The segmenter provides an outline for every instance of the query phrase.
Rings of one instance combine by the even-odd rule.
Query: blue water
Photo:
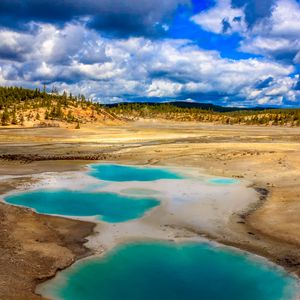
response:
[[[99,192],[91,192],[96,188],[101,188],[104,181],[100,182],[88,186],[82,191],[60,190],[42,190],[11,195],[6,197],[5,201],[11,204],[34,208],[38,213],[72,216],[96,216],[100,219],[107,222],[122,222],[141,217],[149,210],[161,203],[156,199],[140,192],[134,196],[111,193]],[[166,169],[158,168],[151,168],[103,164],[92,164],[89,174],[99,179],[109,181],[150,181],[160,179],[179,179],[183,177]]]
[[[160,204],[160,202],[154,198],[136,197],[124,196],[112,193],[93,193],[77,191],[63,190],[38,190],[40,191],[35,191],[11,195],[5,198],[5,201],[11,204],[34,208],[38,213],[72,216],[96,216],[100,219],[107,222],[122,222],[141,217],[150,209]]]
[[[183,177],[178,174],[168,170],[167,169],[157,168],[140,167],[119,165],[109,164],[91,164],[91,170],[88,174],[102,180],[113,181],[151,181],[161,179],[182,179]]]
[[[208,182],[211,183],[221,185],[225,185],[234,184],[238,183],[238,180],[231,178],[212,178],[214,179],[209,179]]]
[[[62,278],[58,278],[44,286],[43,291],[44,295],[53,298],[69,300],[164,300],[289,300],[294,297],[296,282],[294,278],[288,277],[282,272],[266,264],[254,260],[244,254],[218,248],[202,243],[192,243],[176,244],[161,242],[145,242],[123,245],[110,252],[103,258],[93,258],[79,263],[61,274]]]

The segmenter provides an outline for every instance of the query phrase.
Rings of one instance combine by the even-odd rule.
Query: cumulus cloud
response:
[[[208,100],[215,100],[223,104],[257,105],[267,100],[271,103],[281,104],[286,100],[295,102],[300,93],[295,87],[298,83],[298,77],[291,78],[290,74],[294,72],[293,66],[286,66],[264,59],[251,59],[237,60],[222,58],[217,51],[204,50],[187,40],[137,38],[117,39],[108,39],[94,30],[90,29],[79,23],[68,23],[62,28],[54,25],[44,24],[35,24],[36,29],[34,33],[17,33],[8,29],[0,31],[0,38],[5,37],[5,44],[0,50],[0,76],[1,84],[11,85],[40,86],[45,82],[49,87],[55,86],[61,91],[66,90],[75,93],[83,93],[92,98],[101,102],[131,100],[146,98]],[[14,53],[22,54],[18,60],[14,59]],[[1,49],[3,49],[5,55],[1,54]]]
[[[31,47],[33,40],[33,36],[28,34],[22,34],[15,32],[4,31],[0,31],[0,57],[5,59],[9,59],[19,61],[21,61],[25,59],[26,52],[27,53],[31,51]]]
[[[169,22],[179,5],[188,5],[191,0],[166,0],[162,1],[158,0],[141,0],[137,1],[133,0],[87,0],[83,1],[75,0],[45,0],[41,1],[33,0],[0,0],[0,26],[11,28],[16,28],[19,30],[29,29],[31,21],[62,25],[68,22],[76,20],[83,20],[92,28],[120,36],[129,36],[152,35],[161,34],[166,28],[165,22]]]
[[[300,59],[300,3],[296,0],[270,0],[266,1],[254,0],[217,0],[215,6],[192,17],[192,20],[206,30],[212,32],[221,34],[224,33],[230,34],[235,32],[239,33],[242,38],[240,46],[240,51],[261,55],[284,62],[291,63],[299,63]],[[233,21],[239,17],[239,22]]]
[[[270,16],[253,27],[252,32],[246,36],[244,41],[241,44],[241,50],[252,53],[261,54],[269,57],[288,62],[299,63],[300,49],[300,4],[294,0],[278,0],[275,5]]]
[[[30,0],[0,0],[0,84],[33,87],[46,83],[49,87],[54,86],[61,91],[65,90],[84,94],[98,101],[116,101],[148,99],[171,100],[176,99],[194,101],[214,101],[223,104],[250,105],[265,104],[280,105],[292,102],[296,103],[300,98],[300,78],[295,73],[295,64],[300,64],[300,4],[295,0],[216,0],[213,6],[193,16],[191,20],[207,31],[222,35],[240,34],[241,40],[238,50],[260,56],[256,58],[236,60],[222,57],[218,51],[203,50],[191,40],[175,39],[167,39],[167,33],[172,24],[173,16],[181,5],[191,5],[192,0],[126,0],[87,0],[83,2],[78,0],[46,0],[42,1]]]
[[[243,9],[245,16],[245,20],[249,28],[253,27],[256,24],[262,20],[268,17],[272,14],[273,7],[276,1],[277,0],[231,0],[231,4],[233,8],[238,8]]]
[[[203,11],[196,15],[191,18],[195,23],[199,25],[204,29],[211,32],[218,33],[227,33],[240,32],[245,30],[246,25],[245,21],[245,17],[243,9],[239,8],[233,8],[231,4],[231,0],[220,0],[216,2],[216,5],[209,9]]]

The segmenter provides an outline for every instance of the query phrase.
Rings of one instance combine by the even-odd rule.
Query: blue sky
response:
[[[206,102],[229,106],[300,106],[300,4],[298,0],[116,0],[42,0],[0,0],[0,85],[14,85],[36,88],[45,83],[50,91],[53,86],[60,91],[84,94],[94,100],[106,103],[128,101],[171,101],[176,100]]]

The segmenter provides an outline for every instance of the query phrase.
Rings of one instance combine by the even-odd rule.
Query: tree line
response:
[[[102,110],[102,106],[98,103],[94,103],[88,99],[86,99],[84,95],[72,95],[72,93],[68,94],[65,91],[61,94],[54,90],[50,93],[47,92],[45,87],[41,90],[37,88],[33,90],[20,87],[0,87],[0,123],[2,126],[11,125],[23,125],[25,121],[37,121],[41,120],[45,121],[50,120],[63,121],[73,123],[73,122],[80,123],[80,119],[74,112],[76,108],[80,108],[82,110],[90,109],[95,116],[98,113]]]
[[[80,94],[75,96],[71,93],[64,92],[60,94],[54,89],[50,92],[46,91],[45,85],[42,89],[28,89],[20,87],[0,87],[0,125],[4,126],[11,125],[24,125],[24,123],[29,121],[42,122],[56,120],[71,123],[76,123],[79,128],[79,123],[84,122],[88,119],[89,122],[97,121],[97,118],[101,115],[112,119],[116,118],[124,120],[151,119],[161,119],[179,121],[185,121],[206,122],[224,124],[228,124],[288,126],[300,126],[300,109],[287,109],[239,110],[233,109],[233,111],[217,111],[212,108],[205,109],[198,107],[186,107],[178,106],[173,103],[122,103],[110,106],[105,106],[91,100]]]
[[[131,120],[142,118],[159,118],[168,120],[185,121],[210,122],[224,124],[262,125],[289,126],[300,126],[300,109],[297,108],[293,109],[283,109],[241,110],[237,110],[222,112],[211,109],[203,109],[195,107],[179,107],[173,104],[165,103],[150,104],[148,103],[123,103],[109,108],[115,114]]]

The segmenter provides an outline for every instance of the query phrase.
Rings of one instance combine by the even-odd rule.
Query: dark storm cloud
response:
[[[229,20],[224,18],[222,21],[222,32],[225,33],[229,31],[232,27],[230,24],[230,22],[228,21]]]
[[[298,101],[300,94],[299,76],[293,75],[296,71],[292,65],[283,65],[273,61],[274,56],[282,58],[286,53],[296,51],[299,47],[298,40],[292,45],[285,40],[295,40],[294,36],[298,37],[298,23],[291,21],[300,19],[292,16],[287,28],[274,28],[269,24],[281,24],[281,18],[266,18],[266,26],[247,28],[244,19],[244,9],[232,9],[230,1],[220,0],[220,5],[206,16],[202,12],[199,24],[207,24],[206,30],[210,30],[215,34],[240,34],[242,46],[250,53],[265,55],[267,59],[261,57],[245,59],[225,58],[218,50],[218,45],[212,50],[202,49],[192,40],[184,39],[177,39],[161,35],[168,27],[168,22],[181,4],[188,4],[189,0],[89,0],[83,1],[71,0],[0,0],[0,85],[39,86],[45,82],[50,89],[53,85],[61,92],[65,90],[86,95],[92,99],[105,102],[112,102],[128,100],[143,101],[150,99],[157,101],[172,100],[207,101],[224,104],[253,105],[270,103],[281,104],[285,101]],[[288,59],[300,60],[300,54],[295,54]],[[277,0],[285,2],[283,7],[295,0]],[[293,11],[298,12],[297,7],[286,11]],[[286,38],[281,39],[283,30]],[[157,34],[160,38],[151,38]]]
[[[300,91],[300,78],[297,83],[296,83],[294,88],[295,90]]]
[[[295,59],[295,58],[299,51],[299,49],[283,49],[280,51],[275,51],[275,52],[271,54],[273,54],[273,58],[284,63],[293,64],[293,62]]]
[[[189,71],[187,70],[180,70],[178,67],[178,70],[158,70],[150,71],[148,74],[148,76],[152,79],[166,79],[171,81],[172,82],[180,83],[181,84],[185,84],[191,82],[197,82],[197,80],[195,80],[195,74],[187,72]]]
[[[54,1],[23,0],[1,0],[0,5],[0,23],[2,26],[21,29],[25,26],[24,23],[31,21],[51,22],[55,23],[67,21],[71,19],[78,14],[78,8],[72,2],[67,0],[63,1],[53,0]]]
[[[16,49],[12,49],[12,48],[5,45],[4,46],[0,45],[0,59],[7,60],[18,61],[22,61],[24,60],[23,53],[15,50]]]
[[[32,41],[31,36],[26,35],[22,36],[17,33],[14,33],[11,35],[4,32],[0,32],[0,59],[4,60],[8,60],[20,62],[25,60],[26,54],[30,53],[32,49]]]
[[[270,86],[270,85],[273,81],[273,76],[272,78],[271,76],[263,80],[258,81],[255,86],[256,89],[262,89]]]
[[[52,23],[57,25],[63,24],[72,20],[87,18],[87,22],[90,27],[99,30],[108,32],[120,36],[126,36],[131,35],[135,36],[142,35],[154,35],[163,32],[162,23],[170,21],[179,4],[189,4],[191,0],[141,0],[137,1],[133,0],[88,0],[84,1],[74,0],[43,0],[0,0],[0,26],[4,27],[15,28],[22,30],[26,29],[26,25],[29,21]]]
[[[258,21],[270,16],[272,12],[272,10],[276,2],[276,0],[232,0],[232,6],[235,8],[244,8],[245,15],[248,26],[251,27]]]

